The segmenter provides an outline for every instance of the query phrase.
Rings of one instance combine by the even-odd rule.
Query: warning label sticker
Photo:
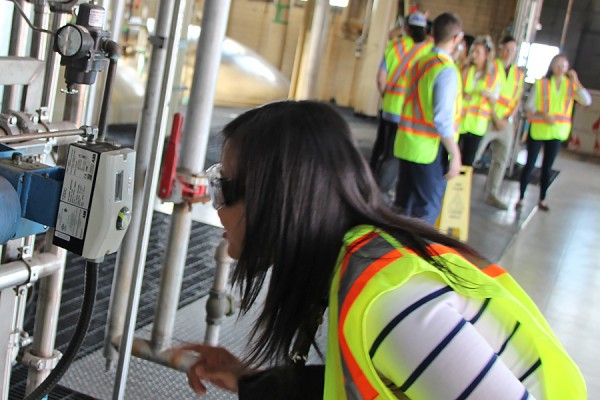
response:
[[[89,18],[89,23],[88,21],[89,26],[100,28],[102,28],[104,24],[105,20],[105,10],[103,9],[90,9]]]
[[[87,209],[86,210],[61,201],[57,221],[56,230],[75,238],[83,239],[88,215]]]
[[[98,157],[97,153],[84,149],[72,145],[69,150],[69,155],[65,171],[65,176],[61,196],[61,201],[83,208],[89,208],[93,187],[93,183]]]

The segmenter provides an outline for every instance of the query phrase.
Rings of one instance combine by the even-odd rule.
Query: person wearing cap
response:
[[[513,141],[514,131],[513,119],[518,110],[521,97],[523,92],[524,74],[514,63],[517,53],[517,43],[515,38],[509,35],[502,39],[498,48],[498,57],[495,61],[495,66],[499,76],[500,91],[498,100],[495,102],[495,106],[491,108],[492,115],[492,121],[479,146],[475,159],[479,161],[489,144],[492,152],[492,156],[487,178],[485,203],[503,210],[508,209],[508,205],[499,198],[499,192],[504,176]]]
[[[440,213],[447,180],[459,174],[461,166],[461,155],[457,144],[458,134],[457,130],[461,107],[461,95],[460,74],[451,55],[463,38],[462,23],[457,15],[450,13],[443,13],[434,20],[433,29],[435,47],[416,62],[409,72],[405,103],[401,114],[394,146],[394,154],[400,161],[394,206],[400,213],[419,218],[433,225]]]
[[[470,52],[470,65],[462,70],[463,96],[462,114],[460,128],[460,146],[463,164],[472,167],[477,150],[483,136],[487,132],[491,117],[493,105],[498,98],[500,88],[498,74],[494,60],[494,47],[490,36],[478,36],[471,47]]]
[[[377,75],[377,85],[382,96],[381,111],[377,135],[372,154],[370,164],[380,188],[386,197],[393,188],[397,177],[398,163],[393,154],[393,146],[397,130],[397,126],[404,101],[406,81],[406,73],[420,57],[430,51],[433,45],[425,41],[427,20],[424,14],[420,12],[414,12],[407,17],[405,27],[405,35],[390,41],[387,47]]]

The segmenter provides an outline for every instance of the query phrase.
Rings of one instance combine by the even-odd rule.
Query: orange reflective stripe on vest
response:
[[[532,139],[539,140],[560,140],[565,141],[568,137],[570,133],[572,125],[572,115],[574,102],[575,90],[574,85],[568,77],[563,77],[557,88],[554,75],[550,79],[546,78],[539,80],[535,83],[535,96],[534,103],[537,111],[547,114],[554,119],[554,124],[549,124],[544,118],[539,115],[532,115],[529,119],[531,123],[530,135]]]
[[[398,129],[394,146],[394,155],[403,160],[423,164],[430,164],[437,158],[441,138],[435,127],[433,113],[433,87],[436,78],[443,69],[452,68],[457,74],[457,81],[460,77],[453,61],[443,53],[431,52],[417,60],[409,72],[410,83],[407,88],[404,106],[398,125]],[[455,108],[460,109],[460,93],[457,93]],[[455,122],[459,121],[459,113],[455,117]]]

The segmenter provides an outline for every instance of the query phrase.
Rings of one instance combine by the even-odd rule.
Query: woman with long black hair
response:
[[[529,297],[504,270],[487,262],[468,246],[444,235],[422,221],[394,214],[385,204],[366,162],[356,147],[347,124],[329,105],[307,101],[284,101],[247,111],[225,126],[221,163],[207,170],[212,200],[224,227],[230,256],[238,260],[232,279],[240,288],[242,314],[256,304],[261,307],[251,335],[251,345],[244,361],[222,348],[193,344],[183,348],[199,353],[199,361],[188,370],[188,382],[197,393],[206,393],[206,381],[238,393],[241,399],[318,399],[401,398],[422,399],[461,398],[479,399],[582,398],[586,388],[578,371]],[[324,366],[302,366],[307,344],[315,344],[315,330],[326,306],[328,310],[328,338]],[[260,292],[267,285],[264,301]]]
[[[591,97],[588,91],[582,86],[575,71],[569,68],[568,59],[563,54],[558,54],[552,59],[546,77],[541,79],[536,82],[529,96],[526,107],[531,125],[527,139],[527,161],[520,178],[520,197],[516,205],[516,209],[522,207],[525,193],[540,150],[543,146],[544,150],[540,181],[539,208],[544,211],[549,211],[549,206],[546,200],[546,193],[549,186],[552,167],[561,147],[561,143],[567,140],[571,132],[574,101],[586,106],[591,104]]]

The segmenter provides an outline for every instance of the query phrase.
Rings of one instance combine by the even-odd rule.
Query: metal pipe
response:
[[[50,37],[46,52],[46,67],[44,79],[44,87],[43,89],[41,105],[47,107],[50,118],[52,120],[54,113],[54,107],[56,102],[56,98],[60,67],[60,61],[57,54],[53,49],[53,37]],[[67,18],[67,14],[61,13],[54,13],[52,19],[51,31],[55,32],[62,26],[66,24]]]
[[[30,134],[26,134],[7,136],[0,136],[0,143],[6,143],[19,142],[27,140],[41,139],[50,138],[72,136],[81,136],[85,134],[85,130],[81,129],[73,129],[71,130],[58,131]]]
[[[13,5],[14,9],[12,23],[11,35],[8,55],[13,56],[24,57],[26,54],[26,37],[27,33],[26,29],[25,22],[17,9],[17,5],[23,8],[25,1],[23,0],[14,0],[16,4]],[[13,85],[9,86],[5,86],[3,95],[2,108],[3,111],[12,110],[19,110],[20,100],[19,92],[20,87]]]
[[[217,78],[221,55],[221,44],[224,39],[230,5],[230,0],[221,1],[207,0],[204,5],[203,16],[203,27],[197,48],[195,70],[181,146],[182,156],[179,161],[178,172],[195,176],[200,175],[204,167]],[[171,235],[167,247],[169,267],[165,272],[165,282],[160,300],[166,302],[165,308],[160,302],[157,315],[159,325],[155,322],[153,341],[156,350],[170,342],[173,326],[189,241],[189,233],[191,225],[191,210],[188,204],[179,204],[173,209]],[[169,299],[169,290],[177,292],[177,297]]]
[[[112,12],[110,25],[111,35],[111,39],[116,42],[119,43],[121,33],[123,24],[126,0],[113,0],[111,7],[111,12]]]
[[[218,342],[220,330],[220,325],[223,317],[227,314],[233,311],[233,307],[232,303],[228,301],[227,294],[227,287],[229,280],[230,267],[233,260],[228,255],[227,240],[222,240],[219,244],[215,252],[216,268],[214,280],[206,305],[206,320],[207,324],[205,334],[204,343],[208,345],[216,346]]]
[[[48,34],[40,31],[33,31],[32,36],[30,55],[43,61],[46,51],[47,40]],[[46,0],[36,0],[34,7],[35,14],[34,15],[34,26],[47,30],[49,23],[50,10]]]
[[[118,60],[121,54],[120,46],[114,41],[110,40],[106,46],[106,49],[109,54],[110,60],[109,66],[106,77],[104,89],[104,95],[102,101],[98,125],[98,141],[104,141],[108,122],[108,112],[110,108],[110,102],[112,95],[116,75]]]
[[[10,262],[2,265],[0,269],[0,290],[2,290],[36,281],[40,278],[53,273],[61,266],[60,261],[57,256],[53,254],[42,253],[32,257],[29,261],[19,260]]]
[[[231,0],[206,0],[204,4],[202,23],[202,29],[196,53],[195,66],[188,108],[182,137],[181,150],[181,157],[179,161],[178,171],[194,175],[200,175],[204,167],[212,115],[217,77],[221,58],[221,45],[224,40]]]
[[[564,21],[559,48],[563,51],[564,51],[564,47],[567,35],[568,25],[569,27],[570,17],[571,13],[573,4],[573,0],[569,0],[569,1]]]
[[[14,330],[15,326],[16,311],[18,300],[17,295],[15,291],[10,288],[4,290],[0,290],[0,316],[2,316],[2,324],[0,324],[0,341],[2,344],[0,351],[0,399],[9,399],[10,378],[12,369],[12,365],[15,359],[15,348],[19,345],[15,340]]]
[[[127,312],[127,305],[130,287],[133,281],[136,252],[142,228],[142,216],[144,193],[150,188],[145,188],[144,178],[148,175],[151,156],[156,154],[152,146],[156,130],[156,122],[158,110],[163,104],[158,104],[166,63],[167,52],[166,41],[171,26],[174,7],[174,2],[170,0],[162,0],[159,5],[155,37],[152,41],[153,48],[151,52],[151,56],[144,101],[143,111],[137,129],[135,142],[136,158],[136,167],[135,174],[137,181],[134,186],[131,222],[118,253],[112,287],[104,347],[104,355],[107,361],[107,369],[111,369],[118,356],[112,345],[113,338],[122,336]]]
[[[73,122],[78,126],[83,125],[83,121],[85,113],[87,95],[90,86],[86,85],[75,84],[74,86],[78,92],[66,96],[63,117],[64,120]]]
[[[146,131],[150,135],[143,141],[136,139],[136,150],[140,144],[151,147],[147,150],[145,164],[136,163],[136,176],[145,178],[141,191],[136,184],[137,194],[134,190],[134,203],[138,194],[139,211],[140,217],[133,236],[126,235],[124,240],[129,240],[130,248],[121,247],[122,251],[129,251],[129,254],[121,254],[119,260],[124,271],[114,278],[113,288],[124,288],[117,299],[111,299],[111,316],[105,340],[105,355],[107,359],[107,367],[113,363],[114,353],[110,340],[122,331],[117,372],[113,394],[114,399],[124,398],[133,338],[146,257],[154,203],[158,182],[160,163],[164,141],[167,112],[165,105],[169,104],[172,91],[172,85],[176,63],[171,61],[176,57],[181,31],[181,14],[183,0],[171,1],[167,0],[160,3],[157,30],[162,36],[157,37],[152,41],[160,55],[155,61],[153,56],[150,72],[161,77],[154,82],[149,75],[144,110],[148,109],[148,120],[141,120],[137,132],[144,132],[144,122],[153,128]],[[127,313],[125,321],[116,315],[119,311]],[[128,281],[120,282],[116,280],[124,275]],[[166,65],[169,65],[168,74],[163,78]],[[142,169],[143,174],[138,174],[138,167]],[[162,51],[167,43],[167,51]],[[128,234],[132,232],[130,226]]]
[[[160,286],[151,339],[152,350],[158,352],[168,347],[171,341],[183,277],[186,258],[191,226],[191,206],[184,203],[174,205],[169,235],[169,242],[174,244],[167,247],[162,268]]]
[[[151,361],[166,367],[172,368],[184,373],[188,371],[190,367],[198,361],[200,355],[189,351],[175,351],[172,349],[167,349],[157,352],[153,351],[153,348],[151,342],[147,340],[139,338],[134,338],[132,346],[132,354],[139,358],[146,360]],[[114,344],[118,347],[119,342],[117,340]]]
[[[62,292],[65,265],[67,253],[65,250],[52,245],[53,228],[46,235],[46,252],[41,254],[53,255],[56,259],[60,266],[51,274],[40,281],[39,294],[34,326],[34,337],[31,347],[26,351],[34,356],[49,359],[55,357],[55,343]],[[28,372],[26,391],[27,396],[29,394],[44,381],[51,371],[50,369],[38,369],[30,366]]]

